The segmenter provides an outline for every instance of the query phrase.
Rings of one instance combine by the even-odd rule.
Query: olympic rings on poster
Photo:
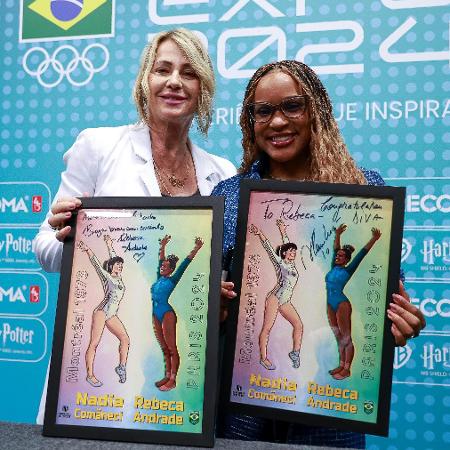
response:
[[[92,79],[95,73],[102,71],[109,64],[109,53],[107,49],[104,45],[97,43],[92,43],[85,48],[80,55],[77,49],[70,45],[63,45],[56,49],[51,56],[43,47],[31,47],[25,54],[23,60],[23,69],[30,75],[37,78],[38,82],[44,87],[48,88],[52,88],[56,86],[62,81],[65,76],[72,85],[79,87],[88,84]],[[94,48],[98,48],[102,50],[104,55],[104,62],[98,67],[94,67],[93,63],[88,57],[88,52]],[[72,75],[75,70],[79,67],[80,63],[87,73],[87,78],[82,81],[77,81],[73,79]],[[29,57],[34,54],[41,54],[44,59],[38,63],[37,69],[33,70],[28,66]],[[58,75],[57,81],[48,82],[43,79],[43,76],[49,68],[53,69]],[[72,53],[73,57],[66,65],[58,59],[58,55],[66,49]]]

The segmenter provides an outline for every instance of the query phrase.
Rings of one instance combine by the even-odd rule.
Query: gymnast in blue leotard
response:
[[[335,231],[334,252],[333,256],[332,267],[325,277],[327,296],[327,311],[329,323],[337,341],[339,354],[339,365],[335,368],[329,371],[333,378],[339,380],[349,377],[351,373],[351,366],[354,355],[354,347],[351,335],[351,318],[352,308],[349,300],[343,291],[345,286],[356,270],[363,259],[367,254],[381,235],[380,229],[372,228],[372,237],[368,242],[358,253],[350,263],[351,255],[355,249],[350,245],[344,245],[341,249],[340,237],[347,227],[345,224],[341,224]]]
[[[182,276],[188,266],[202,246],[203,242],[201,238],[196,237],[194,247],[187,257],[182,261],[177,269],[176,268],[178,257],[174,255],[165,256],[165,248],[172,236],[166,235],[160,241],[159,261],[157,275],[157,280],[151,287],[151,295],[153,307],[153,328],[157,339],[163,353],[165,366],[165,376],[154,384],[162,391],[167,391],[176,387],[176,378],[179,366],[179,355],[176,343],[176,329],[177,317],[175,311],[169,303],[169,298]]]

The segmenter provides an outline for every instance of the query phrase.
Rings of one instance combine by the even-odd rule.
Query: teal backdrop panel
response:
[[[449,44],[450,0],[337,0],[332,2],[309,0],[84,0],[78,11],[51,7],[49,0],[0,0],[0,81],[1,98],[0,187],[0,369],[2,374],[0,420],[26,422],[35,420],[50,354],[59,275],[43,273],[33,256],[33,239],[58,187],[63,166],[63,156],[81,130],[90,127],[113,126],[137,121],[131,94],[143,47],[156,32],[181,25],[198,32],[210,51],[218,81],[213,125],[207,140],[192,126],[192,140],[208,151],[227,158],[238,166],[242,157],[238,121],[242,96],[248,79],[259,65],[279,59],[300,59],[313,67],[323,80],[333,100],[335,114],[349,148],[359,165],[379,170],[388,184],[407,187],[406,214],[402,260],[411,301],[425,313],[427,326],[420,336],[395,352],[390,438],[368,438],[368,449],[441,449],[450,446],[450,180],[450,51]]]

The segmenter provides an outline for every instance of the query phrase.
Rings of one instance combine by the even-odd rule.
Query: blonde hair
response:
[[[325,88],[319,78],[311,68],[300,62],[293,60],[287,60],[264,65],[258,69],[249,81],[245,92],[242,111],[240,117],[240,124],[243,135],[242,143],[244,151],[243,160],[239,172],[247,172],[255,161],[265,154],[262,150],[258,148],[255,142],[254,123],[248,111],[248,104],[253,101],[256,88],[262,77],[272,71],[277,70],[287,73],[301,86],[308,98],[308,105],[311,122],[311,135],[308,159],[309,169],[307,179],[312,181],[366,184],[366,180],[363,174],[357,167],[344,142],[333,114],[331,101]]]
[[[215,87],[215,79],[212,64],[209,56],[198,37],[192,32],[186,29],[180,28],[158,33],[150,43],[145,48],[143,52],[139,72],[134,85],[133,95],[140,120],[149,126],[150,113],[148,100],[150,95],[149,78],[150,73],[153,67],[159,45],[164,41],[169,39],[174,41],[186,57],[191,65],[200,82],[200,92],[196,112],[195,114],[198,126],[201,132],[206,136],[212,120],[212,106]]]

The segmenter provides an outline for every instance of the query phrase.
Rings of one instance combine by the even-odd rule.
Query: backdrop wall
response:
[[[439,449],[450,444],[450,271],[450,131],[450,64],[449,34],[450,14],[449,0],[337,0],[333,2],[305,0],[84,0],[82,8],[69,16],[64,0],[0,0],[1,65],[0,228],[0,371],[2,375],[0,420],[34,422],[50,352],[58,282],[58,275],[44,274],[33,257],[33,239],[56,192],[63,167],[62,156],[83,128],[117,125],[136,121],[136,112],[130,96],[142,49],[155,32],[180,25],[198,31],[207,45],[214,64],[218,83],[213,127],[207,141],[193,130],[194,141],[202,147],[239,165],[241,153],[238,119],[240,104],[248,78],[259,65],[277,59],[299,59],[312,66],[321,76],[332,97],[337,118],[353,156],[361,166],[378,169],[389,184],[407,186],[406,217],[403,247],[403,265],[412,302],[422,309],[429,323],[423,334],[396,351],[390,439],[369,438],[369,449]]]

